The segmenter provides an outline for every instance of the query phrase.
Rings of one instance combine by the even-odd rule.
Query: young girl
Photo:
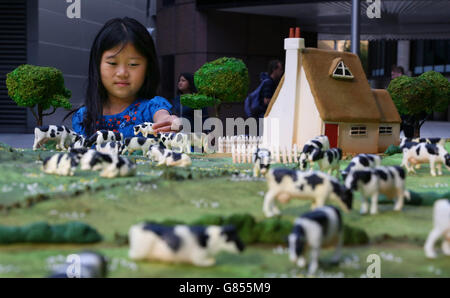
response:
[[[123,133],[124,137],[134,137],[133,126],[145,122],[151,122],[155,123],[153,127],[156,132],[165,132],[177,130],[179,119],[175,116],[170,115],[171,105],[167,100],[155,94],[160,81],[160,73],[155,48],[152,38],[145,27],[134,19],[126,17],[122,19],[116,18],[108,21],[98,33],[93,43],[90,54],[88,82],[85,103],[72,117],[72,124],[74,131],[85,136],[91,136],[96,130],[104,129]]]

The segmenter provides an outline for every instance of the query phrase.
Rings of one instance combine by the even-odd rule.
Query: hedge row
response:
[[[77,243],[81,244],[98,242],[102,240],[102,236],[92,227],[82,222],[69,222],[65,224],[55,225],[50,225],[45,222],[38,222],[25,226],[20,227],[10,226],[0,226],[0,244],[25,243]]]

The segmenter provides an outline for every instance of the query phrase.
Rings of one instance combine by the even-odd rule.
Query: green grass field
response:
[[[143,220],[161,220],[172,219],[190,222],[206,214],[229,215],[239,213],[250,213],[258,220],[264,219],[262,211],[263,196],[267,189],[264,179],[249,179],[251,164],[232,165],[231,158],[207,158],[201,155],[193,155],[193,166],[187,170],[169,170],[154,167],[146,158],[131,156],[138,164],[137,177],[106,179],[98,177],[98,173],[78,171],[74,177],[61,177],[41,173],[39,161],[53,153],[48,151],[12,151],[0,145],[0,224],[15,226],[24,225],[39,221],[48,221],[51,225],[74,220],[85,222],[97,229],[104,237],[104,241],[93,245],[20,244],[0,245],[0,277],[42,277],[48,275],[51,265],[63,261],[66,255],[88,249],[98,251],[109,258],[110,277],[303,277],[306,271],[289,262],[286,245],[251,245],[240,255],[223,253],[217,256],[217,265],[209,268],[199,268],[189,265],[166,264],[157,262],[133,262],[127,258],[128,247],[116,241],[115,235],[126,235],[130,226]],[[351,213],[343,215],[346,225],[363,229],[370,237],[370,245],[344,247],[343,259],[339,266],[332,266],[326,262],[333,251],[328,249],[323,251],[321,258],[324,263],[318,272],[317,277],[363,277],[369,264],[366,260],[369,254],[378,254],[381,259],[381,277],[450,277],[450,258],[440,254],[437,260],[427,260],[424,255],[423,244],[432,226],[432,206],[420,206],[406,205],[401,213],[392,211],[393,204],[379,204],[379,215],[359,215],[360,200],[359,194],[355,194],[354,208]],[[407,176],[407,188],[419,193],[432,192],[439,194],[450,193],[450,172],[444,169],[444,176],[430,177],[428,165],[423,165],[416,175]],[[280,207],[283,219],[292,220],[310,209],[310,203],[298,200],[293,201]],[[401,153],[383,159],[383,165],[399,165],[401,160]],[[343,161],[341,169],[347,165],[349,161]],[[233,175],[241,172],[242,178]]]

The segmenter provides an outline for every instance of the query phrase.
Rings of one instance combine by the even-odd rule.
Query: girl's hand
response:
[[[174,115],[170,115],[168,111],[166,110],[160,110],[156,112],[154,116],[154,120],[153,129],[155,133],[172,132],[177,132],[181,130],[182,128],[181,121],[178,117]]]

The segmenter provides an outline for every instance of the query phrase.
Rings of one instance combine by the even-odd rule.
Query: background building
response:
[[[350,36],[351,0],[257,0],[81,0],[81,18],[67,18],[66,10],[70,4],[63,0],[0,0],[0,132],[31,132],[35,124],[34,118],[26,109],[20,108],[8,97],[5,84],[5,75],[22,63],[56,67],[63,71],[66,85],[73,93],[71,101],[76,108],[83,102],[87,73],[89,50],[95,35],[107,19],[115,17],[132,16],[148,27],[155,39],[161,64],[162,80],[160,93],[170,100],[175,96],[177,76],[182,72],[194,72],[206,62],[224,56],[241,58],[248,66],[251,84],[249,92],[255,89],[259,82],[259,73],[266,70],[267,62],[275,57],[284,62],[283,40],[288,34],[290,27],[299,26],[307,47],[331,48],[341,50],[348,49]],[[366,50],[361,51],[361,59],[372,88],[384,88],[389,84],[392,64],[402,65],[412,76],[430,70],[440,71],[450,79],[450,0],[380,0],[380,18],[369,18],[367,11],[371,4],[361,0],[361,41]],[[221,111],[221,118],[244,116],[243,103],[227,104]],[[56,114],[45,119],[43,123],[60,123],[66,112],[59,108]],[[435,120],[450,120],[449,112],[434,115]]]

